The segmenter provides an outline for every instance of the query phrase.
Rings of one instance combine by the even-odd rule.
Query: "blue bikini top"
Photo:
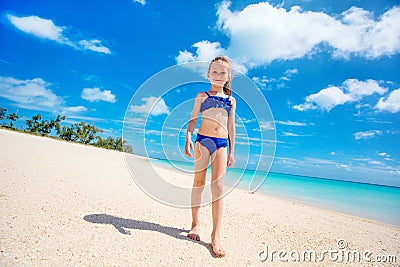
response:
[[[230,112],[232,108],[232,104],[231,101],[230,96],[226,97],[226,98],[218,96],[211,96],[208,92],[204,92],[209,96],[202,102],[200,109],[200,112],[202,112],[208,109],[213,108],[222,108],[226,110],[228,114],[228,116],[230,116]]]

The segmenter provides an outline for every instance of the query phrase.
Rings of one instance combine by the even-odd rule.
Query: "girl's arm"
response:
[[[231,108],[230,116],[228,118],[228,133],[229,149],[227,166],[229,167],[233,167],[234,165],[234,155],[235,137],[236,133],[235,126],[235,118],[236,102],[235,97],[234,99],[231,95],[232,106],[232,110]]]
[[[194,104],[192,112],[190,119],[188,123],[186,134],[185,155],[191,158],[192,156],[192,152],[191,154],[190,150],[194,150],[194,146],[192,140],[191,142],[191,138],[197,123],[198,117],[200,113],[200,109],[202,101],[205,96],[205,92],[201,92],[197,94]]]

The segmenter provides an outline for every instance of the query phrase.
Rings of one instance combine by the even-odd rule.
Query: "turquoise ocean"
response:
[[[237,183],[235,187],[247,190],[253,178],[261,182],[266,176],[265,180],[261,185],[256,192],[290,200],[308,205],[356,216],[374,220],[397,226],[400,226],[400,187],[395,187],[378,185],[310,177],[285,174],[228,168],[225,179],[226,183],[233,184]],[[166,168],[180,170],[193,170],[193,163],[188,163],[158,159],[153,159],[152,162],[156,165]]]

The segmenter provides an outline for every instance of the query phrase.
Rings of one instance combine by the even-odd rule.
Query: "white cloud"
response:
[[[368,163],[372,165],[383,166],[384,166],[386,165],[382,162],[374,160],[370,160]]]
[[[321,90],[317,93],[306,97],[306,102],[302,104],[293,106],[294,109],[301,111],[320,108],[329,112],[334,107],[350,102],[359,101],[365,96],[369,96],[376,93],[380,95],[384,94],[388,89],[381,87],[377,81],[369,79],[365,81],[360,81],[356,79],[346,79],[340,87],[335,86],[331,86],[327,88]]]
[[[20,30],[26,33],[32,34],[39,38],[48,39],[61,43],[67,42],[67,40],[63,37],[62,33],[66,27],[61,27],[57,26],[50,20],[41,18],[37,16],[18,17],[11,15],[6,16],[14,26]]]
[[[178,64],[188,63],[189,62],[204,61],[208,62],[217,56],[223,55],[227,54],[226,53],[225,49],[221,48],[221,44],[218,42],[212,42],[205,40],[203,40],[192,45],[196,50],[195,54],[191,53],[186,50],[180,51],[178,55],[175,59]],[[232,59],[231,62],[231,69],[233,73],[238,72],[247,73],[247,68],[239,63]],[[202,69],[202,73],[207,73],[207,69],[203,70]]]
[[[363,96],[368,96],[376,93],[380,95],[382,95],[387,92],[387,89],[380,86],[377,81],[369,79],[365,81],[360,81],[356,79],[346,79],[348,80],[344,81],[342,86],[347,93],[354,101],[362,99]]]
[[[177,57],[176,56],[176,60],[178,64],[183,63],[185,63],[193,61],[209,61],[213,58],[219,55],[225,54],[225,50],[220,47],[220,42],[201,41],[192,45],[192,47],[196,48],[196,56],[191,53],[185,50],[186,51],[180,51]]]
[[[69,107],[65,105],[63,97],[58,96],[49,88],[51,84],[46,82],[40,78],[36,78],[29,80],[19,80],[12,77],[6,77],[0,76],[0,96],[14,102],[16,106],[33,110],[40,110],[52,112],[73,112],[73,113],[86,111],[87,109],[81,106],[75,107]]]
[[[322,159],[318,158],[304,157],[304,160],[309,163],[314,164],[331,165],[336,165],[340,163],[330,160]]]
[[[175,58],[178,64],[180,64],[190,62],[197,61],[195,56],[192,53],[185,50],[186,51],[179,51],[179,53],[177,57]]]
[[[269,85],[276,84],[277,89],[278,88],[282,88],[286,86],[286,82],[291,80],[291,77],[296,74],[298,73],[298,69],[289,69],[285,71],[281,77],[277,78],[267,78],[266,74],[261,77],[258,77],[256,76],[251,79],[258,85],[263,88],[266,88],[268,84]]]
[[[304,103],[299,105],[294,105],[293,108],[294,109],[301,111],[312,110],[314,110],[318,108],[319,107],[314,104],[307,102]]]
[[[223,2],[219,7],[217,12],[218,18],[217,26],[230,37],[231,43],[227,51],[236,54],[251,64],[265,64],[277,59],[289,59],[300,58],[312,52],[318,44],[326,43],[335,49],[335,56],[346,56],[352,53],[369,58],[374,58],[384,55],[392,55],[400,51],[400,8],[394,7],[383,14],[376,22],[372,12],[359,8],[353,7],[342,13],[342,17],[336,17],[320,12],[302,11],[300,7],[296,6],[287,11],[283,8],[274,7],[267,2],[250,5],[240,11],[232,12],[229,8],[230,2]]]
[[[286,77],[290,77],[295,74],[298,74],[298,69],[289,69],[285,71],[284,76]]]
[[[250,118],[241,117],[243,118],[239,118],[242,123],[247,124],[253,123],[257,121],[255,118],[249,119]]]
[[[268,77],[264,75],[261,77],[256,77],[258,76],[252,77],[252,80],[258,85],[262,87],[266,87],[268,82],[271,80],[267,78]]]
[[[274,7],[269,2],[263,2],[248,5],[244,9],[231,11],[229,1],[224,1],[217,7],[217,28],[227,36],[229,45],[225,48],[221,48],[218,42],[218,49],[248,68],[266,65],[275,60],[290,60],[305,57],[326,49],[333,51],[332,56],[346,58],[353,56],[358,56],[372,59],[396,54],[400,52],[400,7],[395,6],[388,10],[378,18],[370,11],[361,8],[353,7],[343,12],[340,16],[327,14],[322,12],[304,11],[298,6],[294,6],[288,10],[278,6]],[[193,57],[201,57],[197,50]]]
[[[340,88],[334,86],[323,89],[319,92],[306,97],[306,103],[301,105],[296,105],[292,108],[302,111],[308,109],[315,109],[314,106],[307,106],[308,103],[315,103],[317,107],[318,107],[324,110],[329,111],[334,107],[345,103],[352,100],[350,96],[346,95]]]
[[[282,136],[291,137],[297,137],[301,135],[291,132],[284,132],[283,131]]]
[[[278,124],[290,126],[302,126],[315,125],[312,123],[296,122],[294,122],[296,121],[275,121],[276,124]]]
[[[38,109],[43,109],[48,110],[55,107],[62,105],[63,99],[55,94],[48,88],[51,85],[40,78],[28,80],[19,80],[12,77],[0,77],[0,96],[10,100],[16,102],[21,106],[27,107],[31,106],[32,107],[37,106]]]
[[[124,127],[127,127],[133,129],[138,130],[142,130],[143,132],[143,128],[138,128],[135,126],[144,126],[146,125],[146,121],[145,118],[139,117],[135,117],[129,116],[124,119],[124,125],[127,125]],[[133,128],[132,127],[133,125]]]
[[[378,130],[370,130],[368,131],[360,132],[356,132],[354,135],[356,140],[363,139],[368,139],[372,138],[377,135],[381,135],[382,133],[382,131]]]
[[[111,54],[111,53],[110,49],[102,45],[100,40],[81,40],[80,42],[79,40],[79,44],[85,49],[97,52],[107,54]]]
[[[143,98],[142,101],[146,102],[142,105],[131,105],[130,107],[130,111],[137,113],[149,114],[155,116],[164,114],[168,114],[171,112],[170,111],[164,100],[164,99],[156,97],[150,96],[152,97]]]
[[[385,161],[394,161],[391,157],[391,155],[386,152],[380,152],[382,153],[377,153],[378,156],[383,157]]]
[[[168,132],[164,130],[160,131],[159,130],[155,130],[151,129],[152,130],[146,130],[145,133],[147,135],[154,135],[168,137],[166,136],[171,137],[176,137],[176,132]]]
[[[206,61],[208,62],[213,58],[219,55],[225,54],[224,50],[220,48],[220,43],[218,42],[201,41],[196,43],[191,46],[195,48],[196,48],[196,55],[192,54],[192,53],[185,50],[186,51],[180,51],[177,57],[176,58],[177,63],[179,64],[191,62],[202,61]],[[204,69],[203,72],[206,73],[207,69]]]
[[[379,100],[375,107],[378,111],[387,111],[393,113],[395,113],[400,112],[400,88],[390,92],[389,96],[385,99],[383,97],[379,99]]]
[[[202,41],[192,45],[192,47],[196,48],[196,55],[194,55],[190,52],[186,51],[180,51],[178,55],[175,59],[178,64],[183,64],[193,62],[200,62],[205,61],[209,62],[213,58],[219,55],[224,54],[220,47],[220,43],[216,42],[212,43],[208,41]],[[204,64],[195,64],[190,64],[184,65],[184,67],[191,69],[191,70],[200,74],[207,79],[207,74],[208,66]]]
[[[79,114],[74,114],[74,112],[83,111],[87,110],[86,108],[82,106],[77,106],[79,107],[71,107],[71,109],[67,108],[65,108],[66,112],[69,113],[71,112],[71,114],[68,114],[68,116],[65,122],[68,123],[72,124],[81,122],[82,120],[86,121],[97,122],[105,122],[109,121],[103,118],[91,117],[87,116],[83,116]]]
[[[274,130],[275,128],[273,121],[260,121],[259,123],[259,127],[258,129],[254,129],[252,130],[259,131],[263,131]]]
[[[84,88],[81,94],[81,96],[82,98],[91,102],[95,102],[102,101],[108,102],[115,103],[116,101],[115,95],[112,94],[110,90],[105,90],[103,91],[99,89],[101,88]]]
[[[72,107],[66,107],[62,108],[62,111],[69,113],[77,113],[86,112],[87,110],[87,108],[83,106],[76,106]]]
[[[26,33],[31,34],[39,38],[51,40],[61,44],[70,46],[76,49],[89,50],[101,53],[107,54],[111,54],[111,51],[106,47],[101,44],[101,41],[96,39],[92,40],[74,40],[73,36],[69,37],[65,35],[65,31],[68,28],[64,26],[57,26],[52,20],[40,18],[41,17],[35,16],[19,17],[12,15],[8,14],[7,17],[12,24],[18,29]]]
[[[368,158],[352,158],[352,160],[362,162],[366,162],[372,160]]]
[[[295,133],[292,131],[282,131],[280,134],[280,136],[287,137],[299,137],[312,136],[312,134],[301,134]]]
[[[324,89],[317,93],[309,96],[306,99],[307,102],[313,102],[315,103],[321,108],[329,111],[332,108],[338,105],[340,105],[346,102],[351,100],[351,97],[343,93],[339,88],[335,87],[330,87],[325,89]]]
[[[140,3],[141,5],[145,5],[146,4],[146,0],[133,0],[133,3]]]

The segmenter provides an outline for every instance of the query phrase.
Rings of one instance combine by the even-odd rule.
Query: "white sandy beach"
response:
[[[233,190],[225,199],[225,208],[223,220],[222,243],[227,251],[227,256],[223,258],[214,258],[209,245],[211,230],[211,205],[203,208],[201,214],[202,225],[200,242],[191,241],[186,236],[191,223],[190,209],[176,208],[159,203],[141,191],[131,177],[125,163],[123,153],[14,132],[0,130],[0,251],[0,266],[211,266],[343,266],[341,262],[333,262],[327,254],[322,262],[292,262],[290,255],[283,256],[289,262],[281,262],[276,253],[272,262],[270,257],[262,263],[257,256],[267,245],[269,250],[299,251],[312,250],[319,254],[328,249],[349,250],[363,252],[368,249],[372,260],[378,255],[394,255],[398,263],[384,264],[362,261],[352,266],[395,266],[400,264],[400,228],[382,223],[316,208],[256,193],[252,194],[238,189]],[[338,249],[337,242],[340,238],[348,242],[345,249]],[[181,174],[166,170],[165,175],[175,176]]]

